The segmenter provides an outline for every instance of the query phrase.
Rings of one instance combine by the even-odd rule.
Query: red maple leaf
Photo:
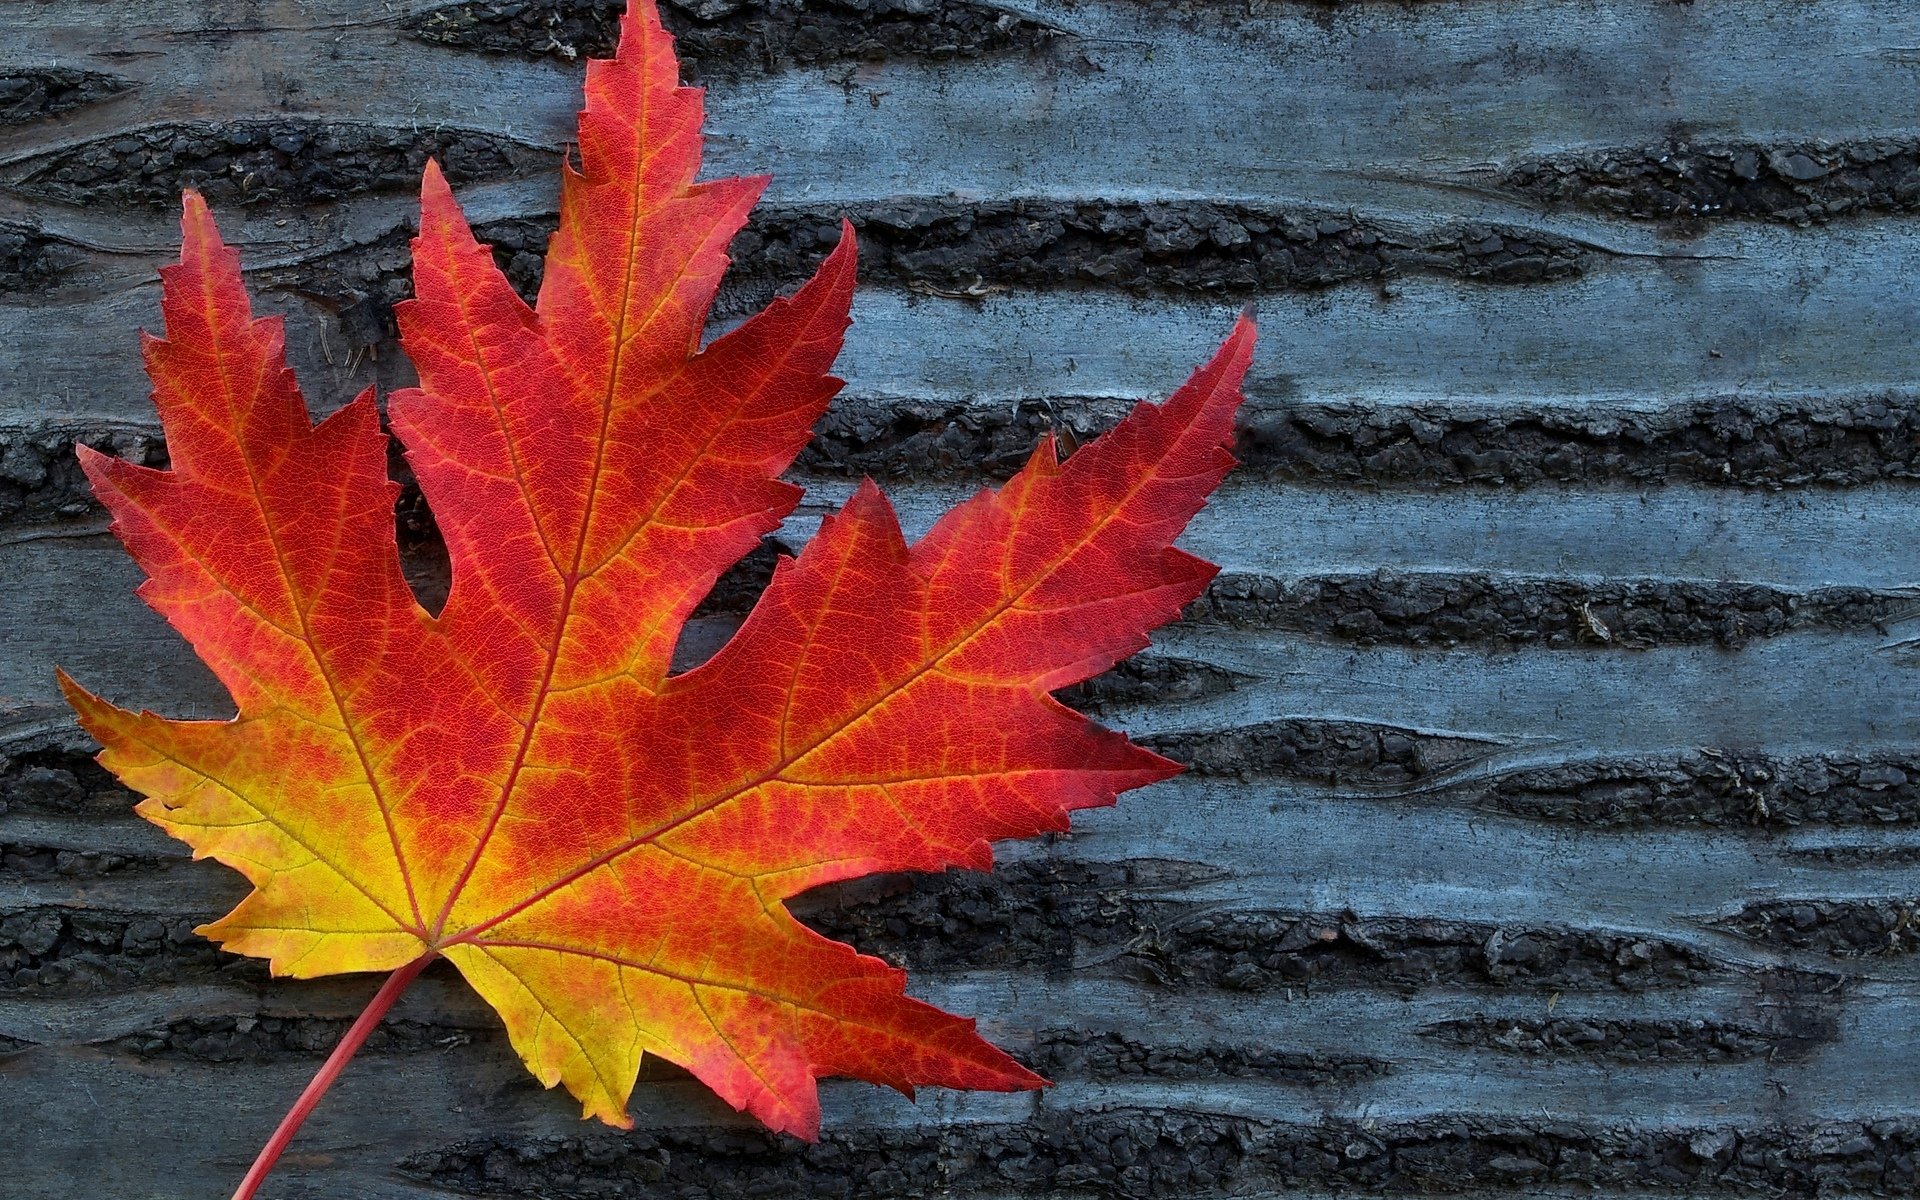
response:
[[[1138,649],[1204,587],[1215,569],[1170,545],[1220,481],[1254,332],[1247,321],[1165,406],[1146,405],[1062,463],[1050,438],[1005,487],[970,498],[909,546],[880,492],[867,482],[796,559],[784,560],[742,629],[704,666],[673,676],[668,663],[683,623],[717,577],[790,513],[801,492],[779,480],[839,385],[827,374],[849,321],[855,243],[846,235],[809,284],[703,349],[699,338],[733,238],[766,180],[698,182],[701,92],[677,86],[677,61],[649,3],[628,9],[617,59],[589,64],[577,170],[565,168],[560,222],[536,307],[516,297],[430,165],[414,253],[416,296],[398,314],[422,386],[392,396],[390,418],[445,536],[454,574],[444,611],[425,613],[401,576],[379,418],[369,392],[315,427],[284,363],[281,324],[252,316],[237,263],[198,196],[187,194],[182,262],[163,271],[166,336],[145,345],[173,464],[163,472],[83,451],[84,466],[148,579],[140,593],[191,642],[235,698],[236,719],[193,723],[120,710],[66,683],[107,767],[147,796],[140,813],[255,885],[240,906],[201,932],[290,976],[395,972],[261,1156],[244,1197],[381,1014],[426,962],[448,958],[501,1015],[518,1054],[546,1085],[565,1084],[591,1115],[619,1125],[643,1053],[671,1059],[775,1129],[817,1135],[816,1076],[1008,1091],[1042,1083],[956,1017],[904,996],[904,973],[799,925],[782,902],[819,884],[882,871],[991,867],[990,842],[1067,828],[1069,815],[1178,769],[1050,698]]]

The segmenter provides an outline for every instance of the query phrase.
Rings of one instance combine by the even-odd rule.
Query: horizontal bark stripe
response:
[[[1772,246],[1750,246],[1745,257],[1673,274],[1642,262],[1556,286],[1542,298],[1463,289],[1449,281],[1407,278],[1392,305],[1350,290],[1319,297],[1271,295],[1258,302],[1264,338],[1246,387],[1254,408],[1351,401],[1543,405],[1699,403],[1742,391],[1854,395],[1909,390],[1920,380],[1920,355],[1904,332],[1919,320],[1906,279],[1920,257],[1920,234],[1878,224]],[[971,302],[868,287],[856,295],[853,326],[837,367],[854,402],[945,401],[964,396],[977,405],[1010,408],[1022,401],[1057,396],[1128,399],[1168,392],[1231,326],[1240,305],[1146,300],[1091,294],[1004,294]],[[91,301],[0,307],[0,335],[37,352],[0,362],[0,421],[14,426],[54,405],[64,415],[127,421],[147,414],[130,332],[154,321],[154,290],[145,285]],[[351,348],[339,324],[294,296],[263,296],[263,310],[289,313],[289,354],[322,412],[368,383],[402,381],[398,359]],[[1776,301],[1797,271],[1815,275],[1789,312]]]
[[[1570,11],[1547,0],[1491,4],[1362,5],[1334,11],[1304,3],[1170,21],[1155,5],[1053,2],[1023,7],[1017,19],[1061,30],[1055,53],[941,62],[902,59],[862,71],[854,104],[826,71],[788,71],[727,86],[713,97],[722,174],[772,169],[788,188],[823,196],[851,186],[878,195],[925,186],[1006,195],[1037,174],[1125,191],[1176,179],[1215,195],[1308,193],[1338,205],[1339,174],[1358,170],[1409,206],[1430,207],[1435,159],[1463,171],[1489,160],[1521,161],[1570,146],[1658,146],[1678,122],[1717,141],[1794,127],[1833,141],[1912,131],[1883,101],[1912,83],[1903,49],[1917,44],[1914,12],[1895,0],[1783,9],[1760,0],[1725,0],[1662,11],[1654,21],[1633,0],[1605,0]],[[80,4],[29,12],[13,31],[16,57],[123,74],[137,83],[148,119],[169,119],[195,109],[195,81],[236,62],[275,61],[279,72],[235,72],[221,100],[232,116],[284,107],[344,115],[383,95],[423,124],[471,122],[477,110],[502,133],[561,143],[572,123],[569,90],[578,66],[549,57],[475,56],[449,47],[420,55],[404,83],[384,66],[420,44],[406,27],[439,5],[409,4],[375,15],[340,1],[305,6],[292,18],[219,22],[156,1],[113,8],[121,48],[149,53],[109,62],[89,30],[106,10]],[[87,105],[64,115],[55,137],[124,128],[118,105]],[[1490,67],[1502,45],[1529,45],[1533,55]],[[1269,87],[1273,62],[1284,55],[1290,87]],[[50,123],[13,126],[12,145]],[[1007,156],[977,153],[982,143],[1019,148]],[[298,96],[282,94],[279,79],[300,79]],[[1277,154],[1272,130],[1288,131]]]
[[[1245,1086],[1205,1096],[1190,1087],[1061,1086],[1037,1115],[1028,1104],[995,1096],[944,1097],[937,1117],[894,1097],[869,1102],[833,1084],[824,1089],[829,1141],[815,1150],[743,1129],[685,1084],[655,1084],[635,1094],[636,1134],[581,1131],[577,1124],[529,1122],[508,1133],[492,1128],[490,1106],[512,1062],[465,1083],[453,1074],[471,1055],[423,1056],[362,1062],[352,1089],[370,1112],[410,1111],[415,1104],[450,1114],[435,1127],[354,1119],[339,1105],[317,1114],[308,1131],[312,1146],[334,1159],[289,1163],[288,1183],[310,1189],[347,1177],[394,1196],[550,1195],[560,1176],[607,1190],[746,1180],[773,1187],[816,1189],[854,1163],[864,1178],[904,1161],[941,1172],[957,1195],[998,1196],[1142,1168],[1128,1195],[1197,1197],[1244,1185],[1346,1188],[1425,1180],[1512,1195],[1545,1181],[1596,1184],[1595,1196],[1673,1183],[1663,1170],[1678,1162],[1689,1194],[1746,1195],[1770,1186],[1882,1193],[1907,1190],[1913,1132],[1901,1109],[1856,1105],[1818,1117],[1771,1105],[1760,1111],[1689,1112],[1637,1120],[1617,1107],[1648,1084],[1638,1072],[1594,1073],[1578,1083],[1614,1102],[1616,1112],[1575,1121],[1538,1115],[1573,1086],[1525,1088],[1532,1113],[1459,1114],[1427,1100],[1414,1112],[1383,1106],[1329,1115],[1323,1102],[1285,1104],[1274,1088]],[[82,1153],[93,1136],[133,1135],[151,1111],[129,1104],[188,1093],[210,1104],[235,1087],[232,1070],[169,1071],[104,1088],[120,1064],[108,1057],[26,1069],[43,1104],[19,1111],[21,1133],[54,1153]],[[244,1155],[246,1131],[209,1130],[198,1153],[173,1156],[139,1174],[109,1162],[86,1184],[190,1193],[224,1180],[224,1158]],[[70,1173],[36,1156],[21,1163],[14,1177],[38,1196],[81,1196]],[[85,1105],[88,1092],[114,1100],[86,1130],[49,1119],[68,1098]],[[296,1089],[307,1065],[296,1061],[253,1068],[259,1093]],[[1751,1070],[1738,1073],[1757,1107],[1779,1092]],[[386,1182],[396,1164],[423,1189]]]

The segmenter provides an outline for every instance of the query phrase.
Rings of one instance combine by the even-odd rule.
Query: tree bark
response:
[[[436,965],[397,1004],[277,1167],[265,1197],[1052,1196],[1187,1198],[1278,1193],[1911,1194],[1920,1157],[1920,656],[1912,647],[1920,524],[1920,129],[1910,104],[1920,11],[1904,0],[1584,0],[1070,0],[745,4],[668,9],[711,111],[709,172],[774,174],[715,314],[718,328],[805,276],[849,214],[862,233],[862,285],[840,372],[849,382],[796,471],[807,505],[714,593],[682,645],[694,662],[736,626],[769,568],[867,473],[881,480],[913,533],[968,489],[1009,473],[1046,427],[1091,437],[1136,398],[1166,394],[1252,302],[1263,324],[1237,472],[1185,543],[1225,569],[1210,593],[1148,652],[1068,699],[1193,767],[1046,844],[1007,846],[999,872],[865,881],[798,904],[816,928],[912,967],[915,993],[963,1014],[1058,1085],[1040,1096],[924,1094],[916,1105],[863,1083],[827,1082],[821,1145],[768,1137],[668,1065],[644,1069],[628,1134],[580,1124],[568,1098],[540,1090],[457,974]],[[57,699],[56,662],[118,704],[213,718],[231,710],[215,682],[151,611],[71,459],[75,442],[164,465],[134,332],[158,324],[154,269],[175,255],[179,188],[206,191],[319,412],[410,376],[392,335],[420,166],[435,155],[517,287],[535,288],[585,57],[609,50],[608,2],[12,3],[0,59],[0,1127],[12,1152],[0,1192],[36,1197],[225,1196],[380,981],[279,982],[191,934],[245,886],[139,821]],[[447,584],[432,519],[409,490],[397,518],[410,572],[430,604]]]

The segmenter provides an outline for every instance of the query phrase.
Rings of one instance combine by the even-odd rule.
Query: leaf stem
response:
[[[393,971],[346,1033],[272,1134],[233,1196],[232,1200],[251,1200],[311,1112],[401,995],[426,966],[439,955],[429,952]]]

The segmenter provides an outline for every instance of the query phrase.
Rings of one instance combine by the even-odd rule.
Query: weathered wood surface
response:
[[[996,875],[884,880],[807,899],[809,921],[914,968],[917,993],[965,1013],[1060,1084],[1036,1097],[925,1094],[915,1105],[863,1084],[829,1083],[820,1147],[765,1138],[674,1071],[647,1073],[630,1135],[586,1127],[518,1067],[492,1019],[448,972],[429,973],[309,1125],[271,1194],[290,1197],[920,1196],[1181,1198],[1278,1194],[1908,1195],[1920,1165],[1920,440],[1919,9],[1904,0],[1263,0],[745,1],[671,10],[711,98],[714,170],[775,174],[720,305],[723,324],[809,269],[842,211],[861,227],[864,276],[839,399],[797,474],[813,495],[775,542],[791,549],[862,472],[882,478],[911,526],[1014,464],[1047,424],[1092,434],[1136,397],[1166,391],[1252,302],[1264,326],[1237,475],[1188,539],[1226,574],[1154,650],[1074,698],[1195,768],[1046,844],[1009,847]],[[55,660],[120,702],[214,716],[219,688],[150,611],[70,459],[76,439],[163,463],[132,332],[156,321],[153,268],[172,253],[178,187],[207,189],[321,409],[407,375],[390,335],[419,163],[438,154],[518,285],[533,283],[585,54],[605,51],[606,2],[0,0],[0,1149],[0,1196],[222,1196],[372,983],[279,984],[189,933],[237,896],[237,880],[133,819],[55,696]],[[736,623],[769,559],[759,554],[719,589],[684,646],[696,658]],[[404,498],[401,536],[424,596],[445,585],[431,523]]]

